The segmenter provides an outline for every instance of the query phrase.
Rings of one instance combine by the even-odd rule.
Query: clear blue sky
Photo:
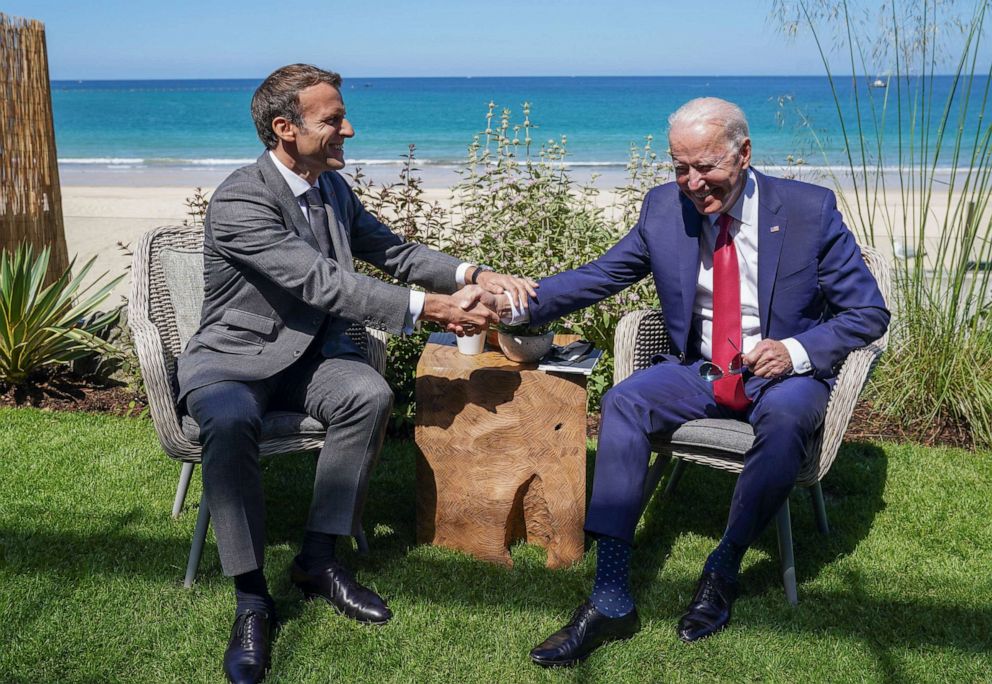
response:
[[[0,3],[0,12],[44,21],[52,79],[153,78],[259,78],[289,62],[311,62],[351,77],[396,76],[642,75],[819,74],[823,70],[808,38],[792,46],[767,23],[770,1],[718,0],[704,2],[553,0],[502,0],[495,2],[444,0],[367,0],[363,2],[299,0],[293,2],[160,0],[156,2],[108,0],[15,0]]]
[[[317,0],[285,2],[210,0],[130,0],[15,0],[3,2],[0,11],[45,22],[52,79],[260,78],[287,62],[308,62],[339,71],[347,77],[408,76],[635,75],[718,75],[823,74],[813,40],[807,35],[790,44],[769,21],[770,0],[671,1],[667,0],[505,0],[485,2],[449,0],[367,0],[360,2]]]

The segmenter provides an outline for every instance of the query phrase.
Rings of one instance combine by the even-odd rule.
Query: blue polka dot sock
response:
[[[601,535],[597,542],[597,566],[595,579],[590,599],[597,611],[610,618],[619,618],[634,610],[634,601],[630,591],[629,580],[631,553],[631,545],[620,539]]]
[[[709,556],[704,566],[704,572],[713,572],[730,581],[737,581],[743,557],[747,550],[748,546],[742,546],[730,541],[725,535],[717,547]]]

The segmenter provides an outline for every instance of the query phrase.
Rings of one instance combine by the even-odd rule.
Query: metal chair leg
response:
[[[197,572],[208,530],[210,518],[209,509],[205,500],[205,496],[201,496],[198,515],[191,546],[184,583],[184,588],[191,588]]]
[[[813,507],[817,526],[821,534],[828,536],[830,532],[822,489],[820,482],[818,480],[809,490],[811,494]]]
[[[676,459],[674,467],[664,491],[663,496],[667,498],[673,494],[687,466],[687,462],[682,459]]]
[[[357,544],[359,554],[365,556],[369,555],[369,546],[362,526],[359,527],[355,535],[355,539]]]
[[[182,465],[172,511],[172,518],[178,518],[182,509],[186,497],[193,472],[195,468],[195,463],[185,461]]]
[[[776,520],[781,567],[786,596],[790,604],[794,606],[798,605],[798,598],[791,528],[791,518],[788,498],[776,514]]]

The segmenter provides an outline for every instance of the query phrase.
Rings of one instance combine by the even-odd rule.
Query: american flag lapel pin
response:
[[[779,232],[780,228],[778,225],[775,225],[770,227],[770,232],[772,233]]]

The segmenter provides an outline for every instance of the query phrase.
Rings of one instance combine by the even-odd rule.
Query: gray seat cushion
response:
[[[741,456],[751,448],[754,440],[754,433],[750,424],[742,421],[730,419],[700,419],[687,422],[671,433],[660,434],[653,437],[652,441],[688,447],[713,449]]]
[[[322,436],[326,431],[325,426],[318,420],[306,414],[286,411],[272,411],[265,414],[263,418],[261,440],[264,441],[273,439],[297,436]],[[182,419],[182,428],[184,436],[192,442],[199,442],[200,427],[190,415],[184,415]]]

